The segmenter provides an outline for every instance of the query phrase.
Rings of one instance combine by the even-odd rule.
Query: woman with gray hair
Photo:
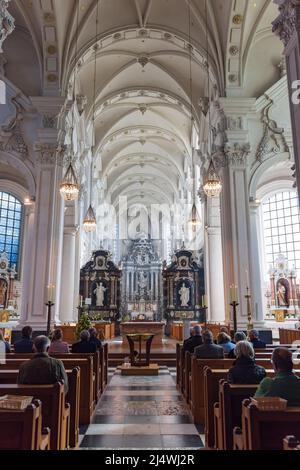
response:
[[[228,381],[233,384],[259,384],[266,375],[265,369],[255,363],[255,355],[253,347],[251,343],[247,341],[239,341],[235,349],[236,360],[233,367],[229,370],[228,377]]]

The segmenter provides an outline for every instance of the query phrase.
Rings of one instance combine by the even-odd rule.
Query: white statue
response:
[[[99,307],[103,307],[104,299],[104,294],[107,289],[107,288],[104,287],[102,283],[98,284],[97,285],[97,286],[95,290],[94,289],[94,294],[96,294],[96,306]]]
[[[179,292],[181,299],[181,307],[188,307],[188,305],[190,298],[190,288],[188,287],[186,287],[185,283],[184,283],[179,291]]]

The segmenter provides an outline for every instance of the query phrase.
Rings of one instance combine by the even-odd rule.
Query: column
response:
[[[221,196],[222,212],[223,260],[224,266],[226,305],[229,312],[229,293],[230,285],[237,285],[239,305],[238,310],[238,323],[241,327],[245,327],[247,323],[247,303],[245,298],[248,279],[252,282],[253,278],[250,262],[250,218],[249,209],[248,178],[247,157],[250,150],[248,144],[232,144],[227,146],[226,161],[222,174],[223,190]],[[253,295],[253,289],[250,281],[250,288]],[[254,292],[255,297],[258,293]]]
[[[63,238],[63,254],[62,265],[61,288],[60,313],[60,321],[63,323],[67,323],[75,321],[77,315],[75,311],[76,307],[74,300],[75,269],[76,267],[76,238],[77,228],[74,223],[75,213],[75,206],[74,201],[70,203],[66,203],[65,222]]]
[[[300,135],[299,131],[300,125],[300,114],[299,91],[299,86],[296,82],[300,80],[300,0],[273,0],[275,4],[279,5],[279,9],[280,13],[273,23],[273,32],[277,35],[283,43],[285,48],[284,52],[286,57],[288,84],[290,100],[291,118],[294,148],[294,154],[296,169],[296,177],[298,190],[300,187]]]
[[[220,201],[219,197],[207,199],[207,222],[205,242],[206,242],[206,273],[209,301],[209,318],[211,322],[225,322],[225,316],[224,283],[223,270],[222,247],[220,211]]]
[[[260,202],[254,201],[250,201],[250,263],[251,281],[251,285],[253,297],[253,303],[254,309],[253,314],[253,318],[256,327],[264,326],[264,311],[262,293],[262,288],[263,284],[262,275],[261,265],[259,257],[260,250],[259,249],[259,241],[258,237],[259,229],[259,214]]]

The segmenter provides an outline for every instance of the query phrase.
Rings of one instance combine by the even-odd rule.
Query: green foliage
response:
[[[76,338],[78,339],[80,338],[80,334],[83,330],[87,330],[92,327],[92,323],[88,315],[89,314],[83,314],[80,318],[80,319],[76,326]]]

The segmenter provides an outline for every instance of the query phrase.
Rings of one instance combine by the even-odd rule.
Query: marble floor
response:
[[[161,367],[157,377],[123,377],[117,369],[110,370],[110,378],[109,383],[97,407],[91,425],[81,428],[80,449],[84,450],[93,449],[170,449],[193,450],[202,449],[204,445],[203,429],[195,426],[192,421],[189,410],[177,389],[175,381],[176,372],[173,368]]]

